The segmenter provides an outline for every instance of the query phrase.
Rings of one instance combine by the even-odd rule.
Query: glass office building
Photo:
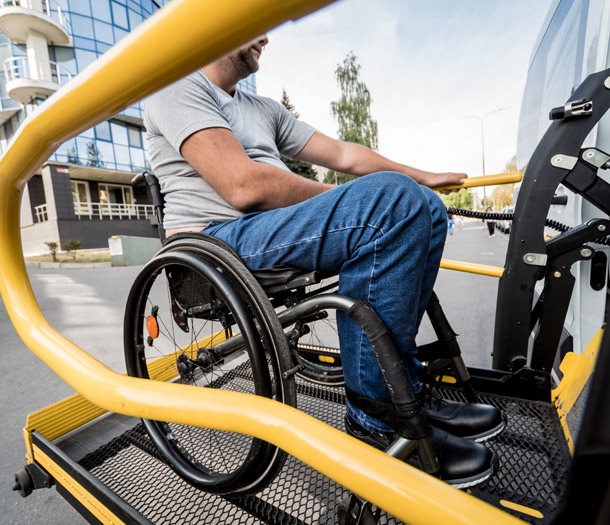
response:
[[[152,209],[144,191],[132,188],[129,182],[134,173],[148,168],[142,104],[136,103],[118,114],[62,144],[43,167],[27,184],[22,205],[22,236],[25,254],[47,252],[45,242],[52,241],[62,244],[70,240],[79,240],[88,248],[107,246],[108,236],[120,234],[155,236],[157,231],[151,224]],[[23,120],[37,108],[39,104],[72,79],[170,0],[0,0],[0,56],[3,66],[0,72],[0,153],[4,152]],[[240,84],[240,88],[256,92],[255,78],[251,77]]]

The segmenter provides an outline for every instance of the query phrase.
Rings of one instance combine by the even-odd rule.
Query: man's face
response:
[[[229,59],[241,78],[245,78],[251,74],[257,72],[259,68],[259,59],[262,53],[264,46],[268,43],[268,39],[266,35],[261,35],[228,55]]]

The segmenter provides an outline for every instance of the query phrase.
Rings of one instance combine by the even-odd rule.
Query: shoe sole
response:
[[[494,428],[486,432],[473,436],[465,437],[465,439],[472,440],[479,443],[486,441],[491,438],[499,434],[505,429],[506,425],[506,418],[504,413],[502,413],[502,420],[500,424]]]
[[[493,453],[491,460],[491,463],[489,469],[477,475],[465,478],[454,480],[442,480],[457,489],[464,489],[478,485],[486,481],[492,477],[499,468],[499,460],[497,454]]]

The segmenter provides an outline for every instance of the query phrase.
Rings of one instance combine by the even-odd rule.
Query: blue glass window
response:
[[[58,47],[52,46],[50,49],[50,56],[51,60],[59,64],[63,68],[71,74],[76,76],[76,72],[77,74],[75,57],[73,48],[62,47]]]
[[[129,9],[134,11],[137,13],[141,13],[141,5],[137,2],[133,0],[128,0],[127,5]]]
[[[115,121],[111,121],[111,125],[113,142],[116,144],[119,144],[127,146],[128,144],[128,138],[126,126]]]
[[[93,26],[91,18],[78,15],[72,14],[71,18],[73,34],[74,36],[91,37],[93,34]]]
[[[90,129],[86,130],[80,134],[80,136],[92,139],[94,138],[94,128],[88,128]]]
[[[111,23],[112,22],[110,6],[108,0],[94,0],[92,4],[92,8],[93,16],[98,19],[106,22]]]
[[[142,148],[142,138],[141,133],[139,127],[127,125],[127,130],[128,128],[129,145],[135,147]]]
[[[73,161],[77,159],[71,157],[76,157],[76,144],[74,139],[70,139],[59,146],[56,152],[57,159],[63,162]]]
[[[127,146],[123,146],[116,143],[114,147],[115,151],[115,156],[117,164],[124,168],[130,169],[131,163],[129,152],[129,148]]]
[[[115,41],[116,42],[120,41],[122,38],[128,34],[128,31],[126,31],[117,27],[114,27]]]
[[[95,131],[97,139],[111,141],[110,124],[106,121],[104,121],[95,126]]]
[[[75,138],[78,156],[81,160],[86,162],[87,157],[88,159],[89,144],[93,142],[90,138],[79,136]]]
[[[142,149],[134,148],[130,148],[131,160],[132,166],[135,168],[145,168],[146,166],[144,152]]]
[[[114,44],[114,37],[112,29],[112,25],[96,20],[94,22],[95,30],[95,34],[98,41],[104,42],[108,44]]]
[[[127,10],[124,5],[120,5],[113,1],[111,2],[113,18],[114,24],[123,28],[127,29],[129,28],[128,23]]]
[[[100,54],[102,54],[108,51],[112,46],[112,45],[99,42],[97,45],[97,49]]]
[[[129,19],[131,31],[133,31],[143,20],[142,16],[138,13],[133,11],[134,10],[129,9],[128,12]]]
[[[104,163],[104,167],[111,169],[115,169],[116,167],[115,159],[112,144],[108,142],[98,141],[96,143],[99,157]]]
[[[97,53],[89,51],[82,50],[80,49],[76,49],[75,52],[77,62],[78,70],[81,71],[87,67],[90,64],[97,59]]]
[[[77,13],[88,16],[91,16],[91,11],[90,6],[88,0],[70,0],[69,10],[73,13]],[[94,0],[94,4],[100,0]],[[74,20],[72,17],[72,22],[74,25]]]
[[[88,38],[76,37],[73,38],[74,42],[74,46],[78,48],[87,49],[85,50],[95,51],[96,47],[95,46],[95,41]],[[92,36],[94,35],[90,35],[88,36]]]

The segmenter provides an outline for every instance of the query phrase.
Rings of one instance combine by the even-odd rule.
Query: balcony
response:
[[[0,125],[8,120],[22,108],[17,102],[10,98],[2,98],[0,101]]]
[[[87,218],[91,220],[95,218],[101,220],[106,218],[110,220],[118,219],[119,220],[141,220],[148,219],[154,216],[154,205],[108,203],[74,202],[74,210],[78,219]]]
[[[37,32],[45,36],[48,42],[58,45],[71,45],[71,28],[69,20],[58,4],[53,0],[0,0],[0,31],[16,43],[25,43],[31,30]]]
[[[70,81],[72,77],[70,73],[55,62],[34,60],[27,57],[10,57],[4,61],[4,68],[7,92],[12,99],[20,103],[24,104],[36,97],[46,98],[57,90],[63,85]]]
[[[74,202],[74,211],[77,219],[102,220],[145,220],[154,217],[154,205],[127,204]],[[48,211],[47,204],[45,204],[34,207],[35,223],[42,223],[48,221]]]

